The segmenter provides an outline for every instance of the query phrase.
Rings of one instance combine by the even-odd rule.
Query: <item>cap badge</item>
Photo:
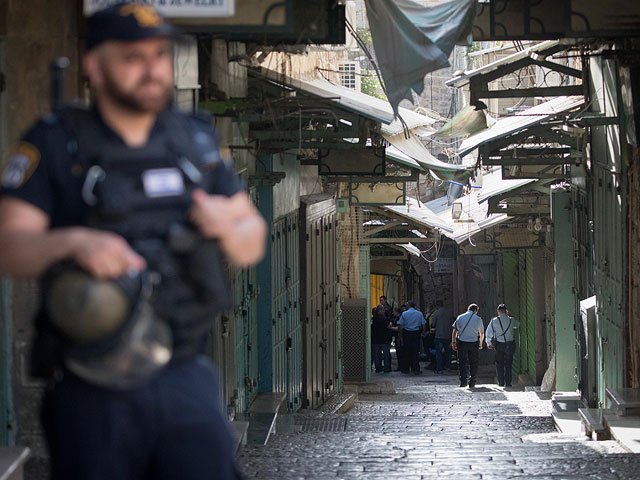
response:
[[[147,28],[152,28],[161,26],[163,23],[162,17],[158,14],[154,8],[148,5],[134,4],[129,4],[121,7],[118,13],[122,16],[126,16],[133,15],[140,27]]]

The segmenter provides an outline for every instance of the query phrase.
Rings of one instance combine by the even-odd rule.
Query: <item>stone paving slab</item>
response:
[[[534,391],[504,390],[492,385],[482,385],[475,391],[457,386],[455,377],[436,376],[427,372],[421,376],[411,377],[393,373],[384,377],[393,382],[396,394],[360,394],[353,408],[347,413],[335,416],[346,420],[344,431],[332,431],[276,433],[267,446],[246,446],[239,455],[239,462],[247,478],[290,480],[297,479],[427,479],[444,478],[492,480],[519,479],[623,479],[640,478],[640,456],[629,454],[615,441],[592,442],[584,436],[567,435],[556,431],[551,416],[550,400]]]

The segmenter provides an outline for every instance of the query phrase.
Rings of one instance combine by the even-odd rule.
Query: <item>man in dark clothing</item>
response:
[[[393,310],[391,306],[387,301],[386,296],[385,297],[384,295],[379,297],[379,305],[373,309],[372,310],[372,317],[375,313],[376,309],[380,306],[382,306],[384,310],[384,315],[388,318],[386,319],[392,320],[392,312]]]
[[[436,352],[436,373],[441,373],[450,367],[452,352],[451,348],[452,326],[453,319],[451,313],[445,309],[442,300],[438,300],[436,303],[437,310],[431,315],[431,325],[435,330],[435,335],[434,344]]]
[[[401,308],[395,307],[392,313],[392,326],[390,327],[394,339],[395,349],[396,351],[397,367],[396,371],[404,371],[408,370],[407,358],[404,346],[400,338],[399,334],[399,330],[398,321],[402,313]]]
[[[374,310],[371,331],[372,357],[375,367],[377,373],[384,371],[386,373],[391,371],[390,353],[391,333],[390,327],[392,323],[387,317],[383,306],[379,305]]]

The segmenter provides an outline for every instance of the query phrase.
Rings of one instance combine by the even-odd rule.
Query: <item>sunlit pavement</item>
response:
[[[476,388],[460,388],[455,370],[441,376],[424,369],[422,376],[404,375],[399,372],[372,374],[372,381],[393,381],[396,394],[360,394],[354,407],[344,415],[323,415],[313,412],[295,414],[294,428],[274,434],[266,446],[245,446],[240,455],[241,467],[247,477],[269,479],[327,478],[384,479],[399,477],[406,479],[458,478],[463,479],[505,479],[512,478],[557,479],[623,479],[640,478],[640,457],[627,453],[614,441],[596,442],[555,432],[550,414],[550,395],[518,388],[504,389],[490,383],[491,375],[480,376]]]

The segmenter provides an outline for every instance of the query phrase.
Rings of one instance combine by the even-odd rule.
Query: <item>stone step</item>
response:
[[[234,435],[234,438],[236,442],[235,452],[237,453],[247,442],[247,435],[250,422],[236,419],[231,423],[231,429]]]
[[[574,392],[556,392],[552,397],[552,406],[553,412],[561,413],[562,412],[577,412],[579,408],[584,407],[583,401],[578,393]]]
[[[640,415],[640,389],[626,388],[606,388],[606,396],[611,400],[611,409],[617,414],[622,416],[629,415]]]
[[[247,432],[247,443],[266,445],[271,435],[275,432],[278,413],[282,413],[286,412],[286,393],[282,392],[264,392],[258,394],[250,407],[248,415],[243,416],[238,420],[249,421],[249,426]]]
[[[606,424],[605,414],[612,413],[610,410],[606,410],[593,408],[580,408],[578,411],[582,425],[582,430],[584,434],[597,441],[610,440],[611,436]]]

